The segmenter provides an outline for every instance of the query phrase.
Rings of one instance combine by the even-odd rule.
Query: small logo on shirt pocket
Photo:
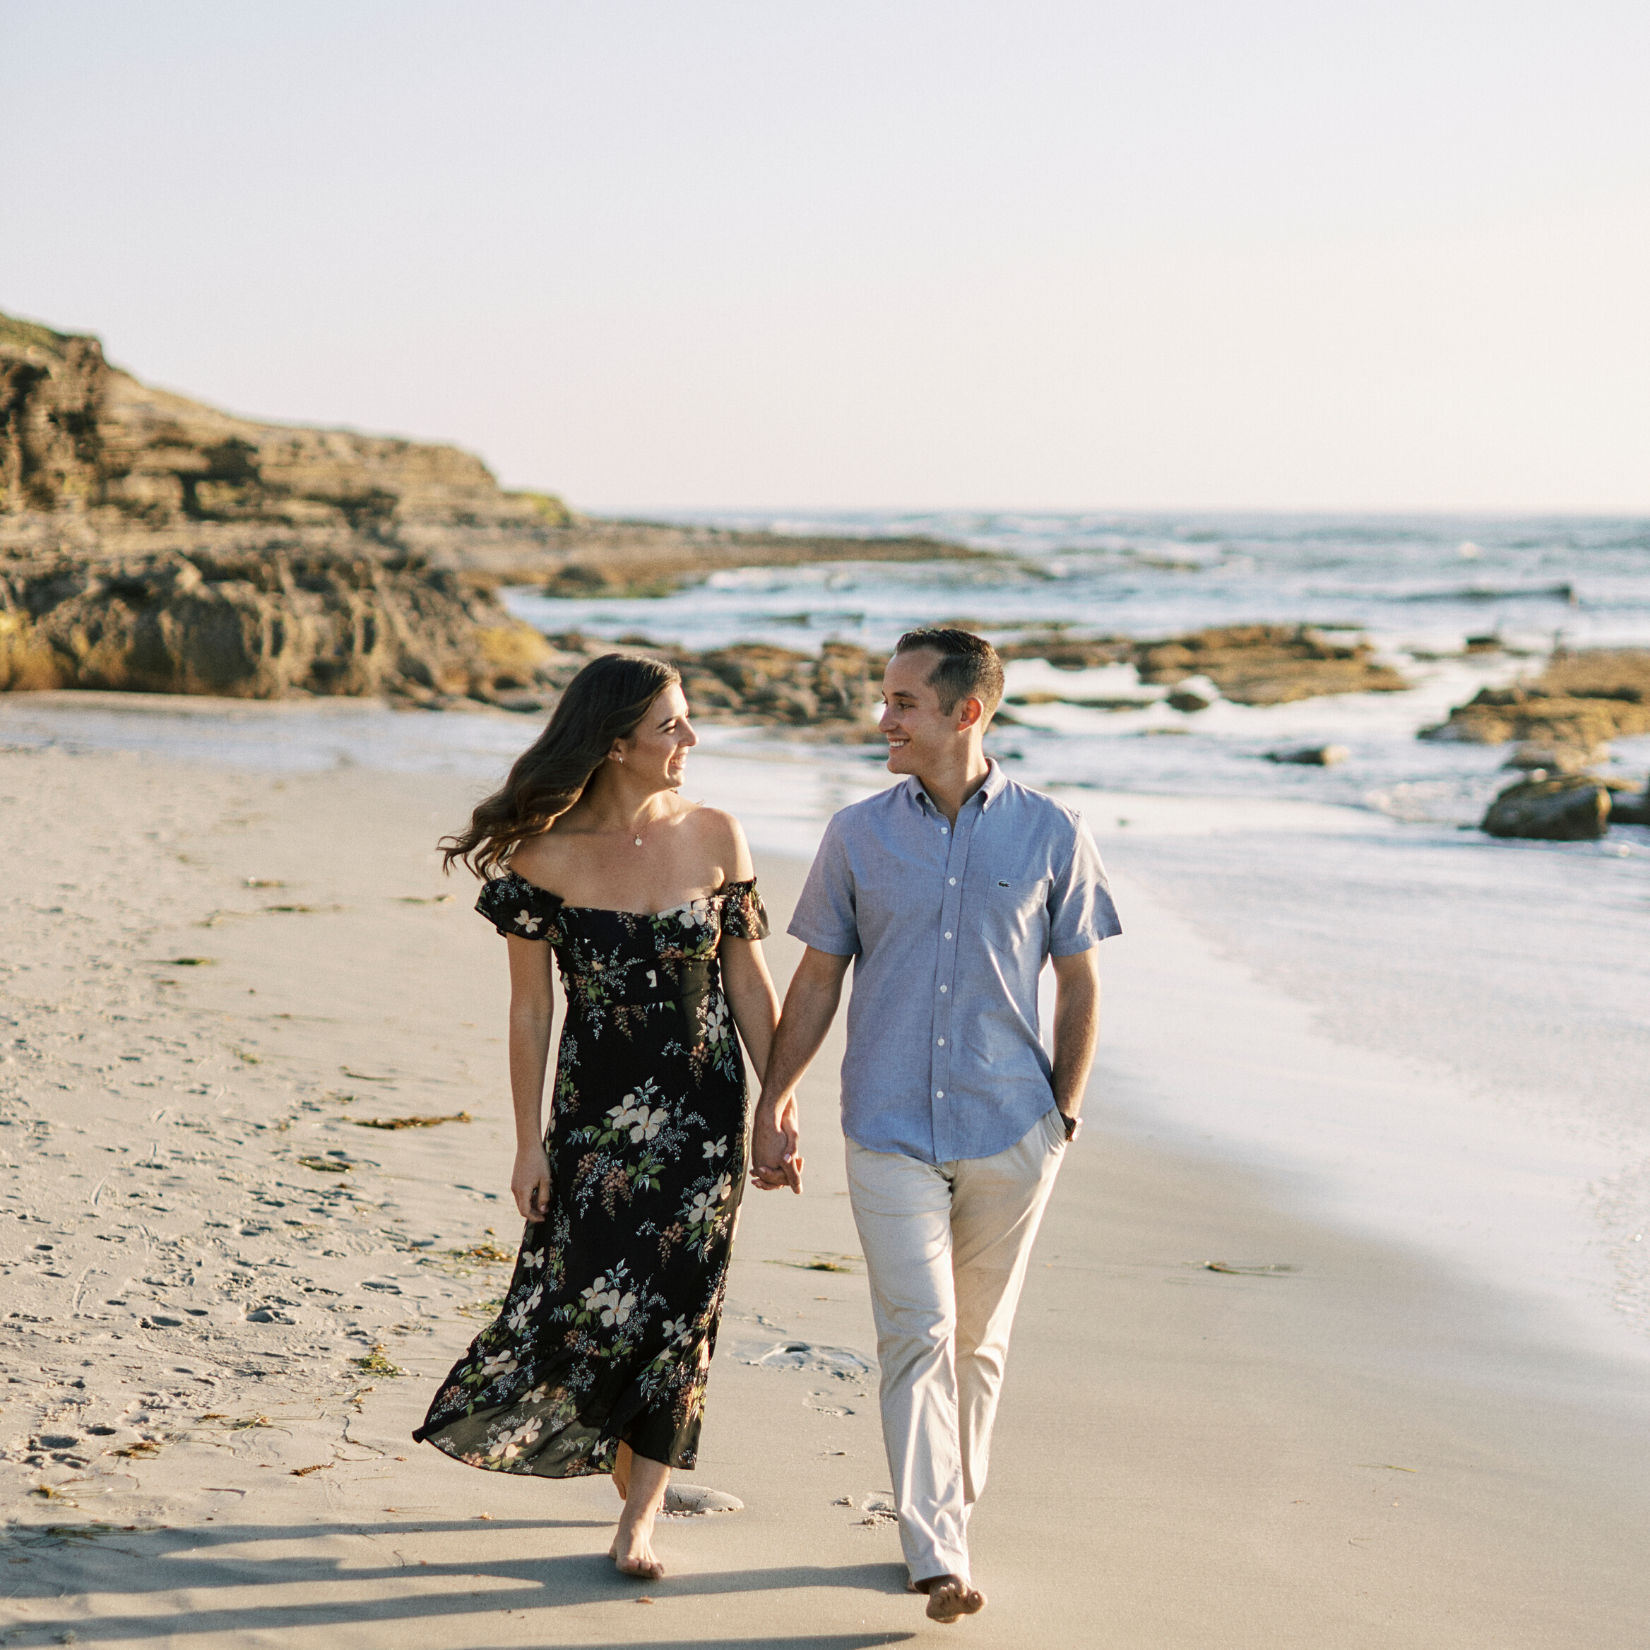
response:
[[[1011,884],[1006,880],[998,879],[997,886],[1003,888],[1008,888]]]

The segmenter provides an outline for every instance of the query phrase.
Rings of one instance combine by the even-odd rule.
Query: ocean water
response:
[[[808,515],[700,514],[706,524],[875,536],[926,534],[1005,554],[1004,562],[854,563],[725,571],[662,599],[560,599],[523,587],[505,593],[512,611],[542,629],[704,647],[757,639],[808,651],[833,638],[883,650],[912,625],[958,620],[1000,641],[1051,622],[1102,633],[1154,639],[1212,625],[1265,621],[1362,634],[1413,686],[1403,693],[1336,696],[1265,708],[1217,701],[1202,713],[1175,712],[1127,666],[1072,673],[1025,660],[1010,664],[1009,692],[1052,691],[1076,697],[1139,698],[1139,708],[1105,711],[1063,704],[1010,708],[1018,726],[998,731],[995,749],[1031,781],[1172,794],[1293,797],[1371,808],[1405,820],[1471,824],[1505,779],[1499,750],[1418,742],[1415,735],[1486,685],[1502,685],[1536,669],[1555,646],[1650,645],[1650,520],[1219,515],[1155,516],[846,512]],[[1320,742],[1346,746],[1351,759],[1327,771],[1269,763],[1268,753]],[[1623,775],[1650,768],[1650,739],[1619,747]],[[1465,652],[1468,637],[1497,637],[1498,650]]]
[[[580,628],[608,636],[630,629],[697,647],[754,638],[801,646],[833,636],[883,647],[912,625],[964,617],[986,632],[1052,620],[1133,636],[1163,636],[1208,625],[1262,621],[1362,627],[1399,647],[1458,648],[1465,636],[1498,632],[1523,645],[1546,649],[1559,636],[1576,646],[1650,641],[1650,519],[1339,516],[836,512],[791,515],[699,512],[682,516],[708,525],[872,537],[926,535],[1013,557],[1012,563],[833,564],[820,567],[728,571],[671,597],[630,601],[552,601],[537,609],[553,628]]]

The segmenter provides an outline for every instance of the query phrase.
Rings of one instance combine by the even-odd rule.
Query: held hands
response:
[[[541,1221],[547,1218],[551,1184],[550,1167],[543,1145],[536,1144],[518,1149],[511,1177],[511,1192],[520,1214],[529,1221]]]
[[[753,1184],[760,1190],[775,1190],[788,1185],[795,1194],[801,1195],[803,1159],[798,1150],[799,1135],[798,1114],[793,1092],[775,1104],[765,1098],[758,1103],[752,1122],[751,1155]]]

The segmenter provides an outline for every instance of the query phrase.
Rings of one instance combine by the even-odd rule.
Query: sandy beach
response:
[[[953,1630],[933,1627],[903,1590],[878,1429],[869,1307],[844,1187],[830,1044],[806,1088],[807,1197],[746,1195],[698,1470],[689,1479],[740,1498],[743,1511],[662,1521],[663,1582],[619,1580],[603,1555],[618,1502],[606,1480],[547,1483],[467,1470],[408,1440],[433,1388],[500,1294],[521,1226],[509,1201],[503,947],[432,853],[481,787],[472,779],[351,768],[286,774],[113,751],[0,751],[3,1211],[4,1643],[142,1646],[443,1646],[774,1644],[840,1649],[951,1634],[982,1645],[1597,1650],[1640,1642],[1650,1596],[1638,1550],[1647,1499],[1644,1352],[1629,1336],[1586,1338],[1493,1277],[1315,1206],[1308,1176],[1227,1151],[1218,1131],[1155,1126],[1214,1074],[1296,1110],[1333,1080],[1373,1116],[1399,1115],[1415,1064],[1369,1057],[1351,1009],[1331,1024],[1155,893],[1174,866],[1105,843],[1128,933],[1104,951],[1109,1018],[1082,1139],[1065,1164],[1021,1308],[993,1466],[972,1541],[990,1610]],[[758,871],[781,931],[806,861],[763,851]],[[782,983],[796,951],[781,935],[768,948]]]

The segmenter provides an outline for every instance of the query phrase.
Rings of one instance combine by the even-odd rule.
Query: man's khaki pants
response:
[[[949,1574],[969,1579],[966,1524],[987,1477],[991,1434],[1015,1311],[1039,1224],[1065,1148],[1065,1127],[1053,1109],[1013,1146],[993,1156],[932,1165],[907,1155],[876,1152],[847,1141],[847,1166],[851,1204],[865,1257],[878,1340],[881,1416],[905,1559],[914,1582]]]

